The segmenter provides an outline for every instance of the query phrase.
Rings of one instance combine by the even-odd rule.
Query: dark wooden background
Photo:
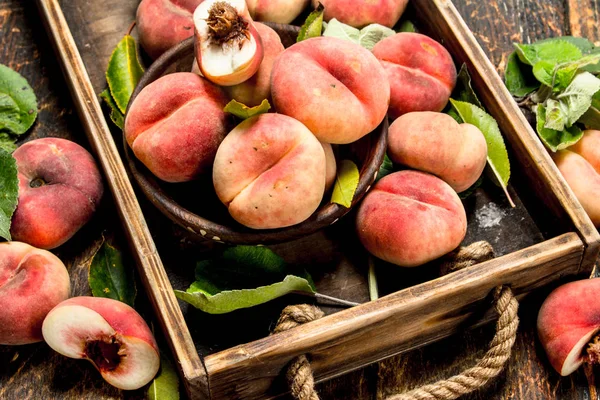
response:
[[[23,141],[46,136],[66,137],[88,147],[55,56],[44,31],[32,0],[0,0],[0,62],[16,70],[28,79],[38,97],[40,110],[38,120]],[[594,41],[600,40],[597,24],[600,0],[508,0],[504,1],[454,0],[455,4],[499,72],[503,71],[508,54],[512,51],[512,42],[529,42],[546,37],[569,34],[586,37]],[[472,364],[481,356],[493,334],[493,325],[457,335],[426,347],[382,362],[322,384],[318,388],[323,399],[376,399],[451,375]],[[0,399],[110,399],[143,397],[143,391],[124,393],[107,385],[89,363],[65,358],[57,354],[42,343],[21,347],[0,346]],[[562,379],[551,369],[535,336],[535,321],[537,311],[546,291],[542,291],[521,305],[521,326],[513,354],[505,372],[485,389],[465,399],[573,399],[588,398],[587,381],[581,372]],[[72,277],[74,295],[88,295],[87,274],[90,257],[101,242],[102,233],[120,242],[118,217],[107,196],[98,214],[68,245],[57,249],[56,253],[66,264]],[[128,26],[131,20],[130,14],[124,14],[120,25],[113,20],[96,20],[93,26],[77,26],[83,39],[86,30],[103,31],[108,38],[100,43],[78,42],[86,64],[107,59],[114,46],[124,33],[122,26]],[[123,1],[106,0],[102,1],[62,1],[67,19],[114,8],[124,7]],[[94,87],[103,86],[105,65],[89,70]],[[147,317],[151,317],[141,294],[138,304]]]

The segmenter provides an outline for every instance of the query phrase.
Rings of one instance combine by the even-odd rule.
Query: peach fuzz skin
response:
[[[364,247],[373,255],[388,262],[404,267],[415,267],[436,259],[458,247],[465,236],[467,224],[465,210],[456,192],[442,180],[432,175],[417,171],[406,170],[393,173],[383,178],[372,188],[360,205],[356,218],[357,234]]]
[[[320,141],[336,144],[346,144],[356,141],[375,129],[386,116],[390,98],[389,83],[382,67],[372,53],[356,44],[332,37],[318,37],[302,41],[288,48],[276,59],[271,78],[272,96],[276,111],[297,119],[313,132]]]
[[[225,95],[221,89],[196,74],[181,72],[164,76],[145,87],[134,100],[130,107],[126,117],[124,129],[127,141],[138,159],[157,177],[168,182],[183,182],[193,180],[210,170],[218,147],[228,130],[226,114],[222,111],[227,102]]]
[[[278,35],[272,28],[260,23],[255,23],[255,27],[259,34],[263,45],[264,53],[263,60],[259,67],[257,72],[249,79],[237,85],[224,87],[225,90],[229,97],[238,101],[250,107],[258,106],[265,99],[269,99],[271,94],[271,85],[270,81],[273,64],[277,56],[285,50]]]
[[[309,0],[246,0],[251,17],[256,21],[274,22],[275,23],[288,24],[295,20],[309,4]]]
[[[328,21],[335,17],[339,21],[357,28],[361,28],[370,24],[377,23],[391,28],[398,22],[408,3],[408,0],[312,0],[312,5],[316,8],[319,2],[325,7],[324,19]]]
[[[595,170],[592,164],[579,154],[570,150],[572,147],[566,150],[561,150],[551,155],[560,172],[577,198],[595,226],[600,228],[600,176],[597,170]]]
[[[17,164],[19,183],[19,194],[18,205],[12,219],[11,233],[13,240],[25,242],[33,246],[44,249],[53,249],[63,244],[91,219],[99,204],[103,194],[102,178],[94,160],[90,153],[78,144],[64,139],[54,138],[43,138],[30,141],[17,149],[13,154]]]
[[[487,156],[487,145],[484,136],[478,128],[470,124],[459,124],[451,117],[445,114],[430,112],[413,112],[404,115],[395,120],[389,128],[388,141],[388,155],[393,162],[436,175],[447,183],[457,192],[461,192],[467,189],[477,181],[486,166]]]
[[[145,385],[156,375],[160,364],[158,347],[148,325],[134,309],[125,303],[108,298],[86,297],[75,297],[61,303],[50,311],[43,323],[42,330],[44,339],[51,348],[67,357],[89,359],[98,370],[106,381],[116,387],[126,390],[135,390]]]
[[[218,198],[227,206],[232,217],[241,224],[254,229],[280,228],[300,223],[309,217],[318,207],[324,194],[326,169],[326,162],[323,148],[319,142],[306,127],[296,120],[281,114],[263,114],[245,120],[240,124],[225,138],[216,155],[213,171],[213,181]]]
[[[153,59],[157,58],[170,48],[182,41],[192,36],[194,32],[194,27],[192,15],[196,7],[204,0],[142,0],[138,7],[136,17],[136,24],[140,39],[140,43],[148,55]]]
[[[391,97],[389,114],[390,118],[395,119],[403,114],[414,111],[442,111],[446,105],[450,95],[456,84],[457,72],[451,56],[444,47],[432,39],[422,34],[405,32],[391,36],[377,43],[373,49],[373,53],[380,61],[383,66],[391,84]]]
[[[37,249],[22,242],[6,242],[0,244],[0,305],[0,345],[20,345],[42,341],[42,323],[48,312],[55,306],[69,297],[70,289],[70,282],[68,273],[63,263],[54,255],[48,251]]]
[[[588,344],[594,341],[594,337],[600,330],[600,309],[597,305],[597,298],[600,291],[600,279],[595,278],[576,281],[565,284],[552,291],[541,306],[537,320],[537,330],[540,341],[545,350],[549,360],[554,369],[563,376],[569,375],[585,362],[590,362],[585,351]],[[596,343],[592,351],[595,357],[594,363],[598,361],[598,348]]]

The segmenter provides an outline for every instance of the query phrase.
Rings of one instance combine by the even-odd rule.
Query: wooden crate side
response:
[[[64,74],[85,131],[103,170],[129,241],[145,289],[152,302],[163,331],[178,362],[188,393],[199,399],[208,398],[208,383],[204,367],[197,353],[179,306],[168,279],[125,169],[118,152],[86,70],[61,9],[56,0],[38,0],[38,8],[62,66]]]
[[[516,252],[395,293],[372,302],[348,309],[294,329],[205,357],[212,399],[262,399],[275,397],[286,389],[280,378],[285,366],[295,357],[302,354],[308,354],[317,380],[328,379],[398,353],[406,351],[440,339],[492,316],[484,314],[491,304],[490,292],[498,285],[509,285],[518,296],[543,286],[566,275],[578,273],[584,246],[577,233],[569,233]]]
[[[565,224],[567,232],[573,230],[580,235],[586,246],[580,272],[591,272],[600,251],[600,235],[561,175],[548,153],[507,89],[491,63],[451,1],[447,0],[427,0],[418,2],[417,18],[424,24],[438,37],[443,39],[443,44],[450,52],[459,64],[466,63],[472,78],[472,85],[489,113],[496,119],[502,132],[519,160],[519,172],[525,175],[531,190],[535,190],[540,198]]]

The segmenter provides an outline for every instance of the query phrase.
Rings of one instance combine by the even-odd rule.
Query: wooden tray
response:
[[[508,93],[499,77],[450,1],[436,0],[421,0],[414,16],[417,24],[446,46],[458,65],[466,62],[473,79],[473,87],[489,112],[496,118],[507,141],[511,157],[513,174],[511,192],[521,210],[529,212],[519,217],[526,222],[514,225],[520,232],[513,232],[511,226],[493,232],[494,237],[507,238],[511,235],[532,235],[531,245],[524,248],[503,247],[498,258],[455,273],[406,288],[375,301],[329,315],[322,319],[286,332],[230,347],[226,341],[217,344],[192,321],[204,318],[210,325],[221,321],[226,328],[249,321],[234,321],[200,316],[175,299],[171,287],[184,288],[186,283],[180,276],[194,274],[191,270],[183,271],[174,267],[178,256],[161,251],[166,257],[163,265],[120,157],[97,100],[97,95],[103,87],[103,71],[110,53],[131,22],[137,2],[114,2],[112,9],[106,4],[87,4],[84,11],[76,1],[63,4],[77,33],[79,49],[86,56],[84,65],[57,0],[38,0],[42,14],[53,39],[89,140],[103,169],[121,217],[146,290],[179,365],[190,398],[207,399],[261,399],[277,397],[285,390],[280,377],[287,363],[297,355],[308,353],[318,381],[329,379],[386,357],[435,341],[462,329],[488,322],[494,316],[488,311],[489,295],[494,287],[501,284],[510,285],[518,297],[567,275],[590,273],[600,248],[600,237]],[[331,235],[340,235],[347,226],[343,226],[336,231],[322,233],[277,249],[289,254],[316,248],[322,252],[341,248],[331,245]],[[334,279],[324,279],[317,289],[348,294]],[[472,230],[470,221],[468,241],[490,234],[482,230]],[[151,208],[145,208],[150,222],[162,221]],[[109,24],[103,17],[108,9],[115,16]],[[478,193],[473,201],[486,200],[486,194]],[[363,291],[359,298],[364,298],[364,287],[352,286],[354,291]],[[235,334],[243,336],[239,325]]]

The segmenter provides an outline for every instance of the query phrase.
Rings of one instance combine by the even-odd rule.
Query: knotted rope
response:
[[[499,316],[496,326],[496,332],[490,344],[490,348],[474,367],[470,368],[451,378],[417,388],[405,393],[389,396],[385,400],[452,400],[476,390],[486,385],[489,380],[499,375],[510,356],[515,340],[519,321],[518,316],[518,303],[510,288],[503,286],[498,286],[494,292],[494,307]],[[297,400],[320,400],[314,388],[314,380],[310,364],[306,356],[302,355],[294,359],[287,368],[286,377],[292,396]],[[442,270],[451,272],[493,258],[493,248],[486,242],[476,242],[450,255],[442,266]],[[321,318],[325,314],[315,306],[305,305],[288,306],[284,309],[275,329],[274,333],[285,331],[301,324]]]

